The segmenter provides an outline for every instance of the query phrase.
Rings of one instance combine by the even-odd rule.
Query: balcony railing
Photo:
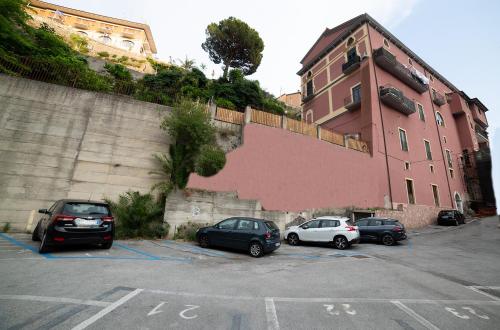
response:
[[[436,91],[433,91],[432,95],[432,99],[433,103],[437,105],[437,106],[441,106],[445,104],[446,102],[446,98],[442,95]]]
[[[382,68],[396,77],[410,87],[416,91],[421,94],[428,90],[429,86],[413,74],[409,69],[399,62],[397,61],[395,56],[385,49],[386,48],[381,47],[373,51],[373,57],[375,62]]]
[[[353,97],[353,95],[350,95],[345,98],[344,99],[344,107],[349,111],[353,111],[359,109],[361,106],[361,98],[359,97]]]
[[[351,73],[361,66],[360,65],[361,60],[360,56],[356,55],[351,59],[347,61],[348,62],[342,64],[342,72],[346,75],[347,75]]]
[[[383,103],[400,112],[408,116],[416,112],[416,107],[414,102],[406,97],[404,95],[401,91],[394,87],[388,85],[380,88],[380,98]]]

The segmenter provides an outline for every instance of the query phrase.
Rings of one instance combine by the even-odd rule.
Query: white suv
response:
[[[300,241],[315,242],[333,242],[334,246],[339,249],[345,249],[352,244],[359,242],[360,234],[358,229],[349,218],[333,216],[326,216],[322,217],[316,218],[297,226],[292,226],[285,230],[284,237],[290,245],[298,245]]]

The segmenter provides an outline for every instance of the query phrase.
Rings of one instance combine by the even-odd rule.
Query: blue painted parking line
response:
[[[115,246],[122,249],[147,257],[152,260],[159,260],[161,259],[157,256],[147,253],[120,243],[114,242],[114,246]]]
[[[157,245],[166,247],[180,250],[185,252],[189,252],[197,254],[203,254],[208,256],[217,257],[227,257],[231,256],[226,253],[218,251],[210,250],[188,244],[175,242],[168,240],[164,240],[160,242],[163,244],[157,244]]]
[[[10,236],[4,233],[0,233],[0,237],[8,241],[14,245],[18,246],[31,251],[35,254],[40,255],[43,257],[48,259],[52,257],[50,254],[39,254],[37,249],[36,248],[18,240],[17,240]]]

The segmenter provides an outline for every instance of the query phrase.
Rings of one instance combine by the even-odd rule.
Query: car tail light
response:
[[[64,238],[62,237],[54,237],[53,240],[57,242],[64,242]]]
[[[401,232],[402,230],[402,228],[398,226],[395,227],[391,230],[394,232]]]
[[[110,235],[106,235],[108,236],[104,236],[103,239],[106,240],[111,240],[112,238],[112,236]]]
[[[102,217],[101,220],[104,222],[113,222],[114,220],[115,219],[111,216],[104,216],[106,217]]]
[[[266,232],[264,235],[265,239],[270,239],[271,237],[271,233],[270,232]]]
[[[347,231],[355,231],[357,228],[354,226],[348,226],[346,227]]]
[[[56,215],[54,219],[54,222],[61,221],[72,221],[77,218],[73,216],[63,215],[65,214],[58,214],[60,215]]]

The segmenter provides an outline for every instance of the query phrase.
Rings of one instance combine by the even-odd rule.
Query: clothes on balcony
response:
[[[407,67],[410,71],[411,74],[424,84],[427,85],[429,84],[429,79],[421,72],[411,65],[408,67]]]

